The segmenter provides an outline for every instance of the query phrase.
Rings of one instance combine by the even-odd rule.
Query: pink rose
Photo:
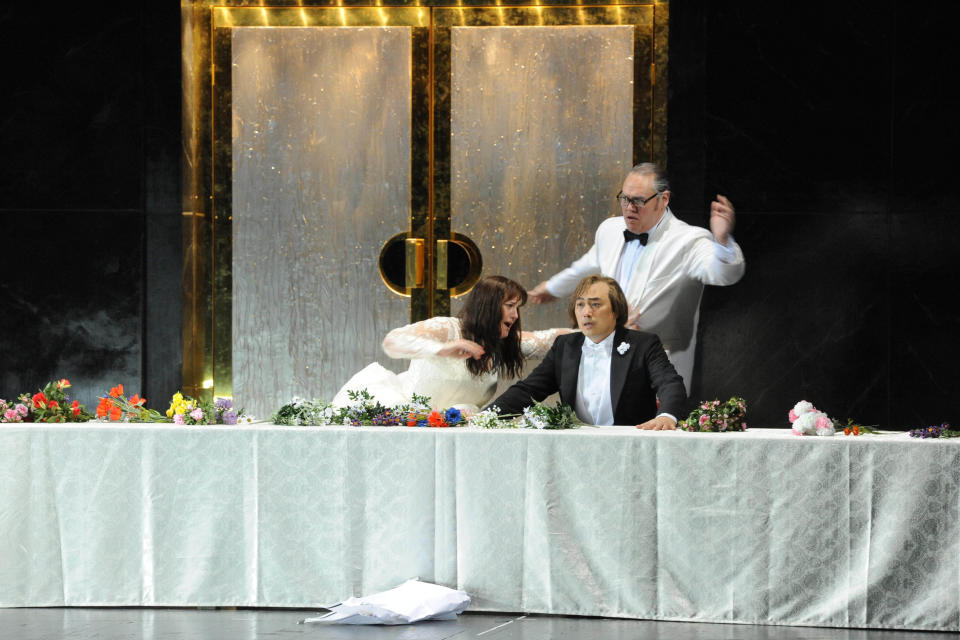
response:
[[[198,421],[202,419],[204,415],[202,410],[198,407],[191,411],[190,414],[191,418]]]
[[[828,417],[823,414],[821,414],[817,417],[816,426],[817,429],[827,429],[833,427],[832,423]]]
[[[184,419],[182,414],[175,414],[173,417],[173,423],[179,425],[183,425],[184,423]]]
[[[702,426],[701,427],[706,424],[709,423],[709,416],[707,415],[701,415],[699,419],[699,426]]]
[[[795,422],[796,421],[798,417],[794,410],[795,409],[791,409],[788,414],[789,421],[791,424]]]
[[[709,410],[710,408],[710,404],[709,402],[705,402],[701,405],[701,409],[705,410]]]
[[[4,416],[7,421],[11,422],[16,421],[19,417],[15,409],[9,409],[4,412]]]
[[[29,412],[28,408],[23,404],[21,403],[16,405],[16,410],[19,415],[25,417],[28,413]]]

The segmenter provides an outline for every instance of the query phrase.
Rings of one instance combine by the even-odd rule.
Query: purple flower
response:
[[[235,412],[231,410],[225,410],[222,416],[222,423],[226,425],[237,425],[237,416]]]
[[[228,410],[233,409],[234,405],[231,399],[223,397],[224,398],[216,398],[215,403],[216,408],[220,411],[224,411]]]

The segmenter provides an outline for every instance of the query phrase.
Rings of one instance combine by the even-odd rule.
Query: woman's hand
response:
[[[461,339],[456,341],[447,343],[436,354],[442,356],[464,359],[471,357],[475,359],[480,359],[485,353],[484,349],[478,344],[470,340],[465,339]]]

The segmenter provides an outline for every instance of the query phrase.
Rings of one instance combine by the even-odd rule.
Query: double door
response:
[[[329,399],[351,374],[372,360],[398,371],[407,365],[384,357],[379,344],[390,329],[418,319],[457,312],[458,300],[482,275],[503,274],[530,288],[587,250],[598,222],[618,212],[614,198],[624,173],[636,162],[665,158],[666,5],[653,3],[609,6],[513,7],[210,7],[209,89],[210,119],[209,212],[188,221],[188,248],[194,252],[187,284],[190,317],[184,377],[200,392],[231,396],[255,415],[266,416],[293,396]],[[525,329],[566,325],[563,304],[522,310]],[[194,192],[202,191],[207,175],[200,169]]]

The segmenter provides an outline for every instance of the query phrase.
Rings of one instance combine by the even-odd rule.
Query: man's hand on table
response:
[[[636,428],[644,430],[676,430],[676,422],[671,418],[665,415],[661,415],[636,426]]]

